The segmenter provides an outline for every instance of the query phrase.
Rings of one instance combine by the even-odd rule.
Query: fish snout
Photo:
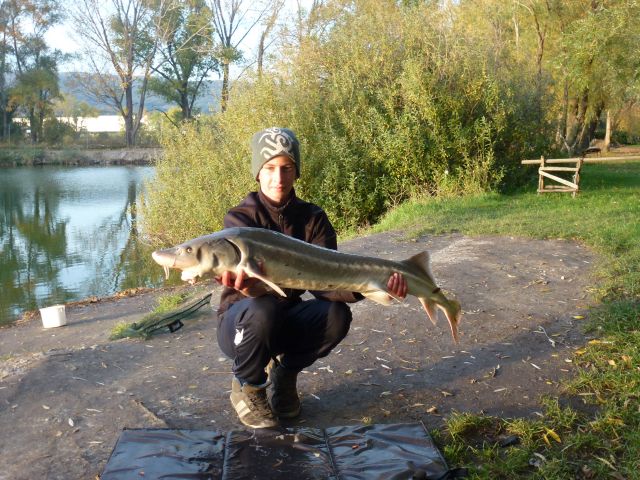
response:
[[[157,250],[152,252],[152,256],[153,260],[161,266],[171,267],[174,265],[176,257],[174,249],[167,249],[163,250]]]
[[[179,269],[183,270],[188,268],[192,268],[200,263],[197,257],[194,253],[194,249],[190,246],[177,246],[170,248],[161,250],[157,250],[152,253],[152,257],[160,266]]]

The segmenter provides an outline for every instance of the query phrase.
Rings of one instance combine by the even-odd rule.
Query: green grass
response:
[[[592,248],[600,257],[595,273],[594,301],[599,305],[593,309],[589,327],[599,338],[576,351],[574,359],[579,372],[565,390],[567,395],[578,395],[592,404],[579,412],[567,407],[561,408],[557,399],[549,399],[542,405],[544,416],[536,420],[490,418],[465,414],[454,414],[448,420],[446,432],[439,432],[438,439],[451,466],[469,466],[472,478],[493,479],[531,478],[550,479],[601,478],[640,479],[640,162],[615,164],[588,164],[583,167],[580,193],[576,198],[560,193],[539,195],[535,193],[536,181],[532,180],[528,191],[509,195],[489,194],[466,198],[418,200],[406,203],[388,214],[372,231],[405,230],[409,236],[455,232],[471,235],[502,235],[576,240]],[[517,435],[521,443],[508,447],[499,447],[496,440],[506,435]]]
[[[113,327],[110,333],[109,339],[114,340],[129,337],[144,337],[144,332],[140,332],[140,326],[153,322],[164,315],[176,309],[192,297],[187,293],[182,291],[182,293],[162,295],[158,298],[156,307],[148,314],[143,317],[140,321],[135,323],[119,322]]]

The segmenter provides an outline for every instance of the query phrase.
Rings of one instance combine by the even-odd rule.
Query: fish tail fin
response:
[[[433,291],[426,295],[418,297],[431,322],[435,325],[437,320],[437,309],[443,310],[449,324],[454,341],[458,344],[458,328],[461,318],[461,306],[459,302],[455,300],[447,300],[436,285],[430,269],[430,257],[428,252],[424,251],[404,261],[404,263],[419,269],[433,286]]]
[[[448,321],[454,342],[458,344],[458,326],[461,320],[461,306],[459,302],[455,300],[445,300],[441,302],[436,302],[427,298],[418,297],[429,318],[435,326],[436,323],[437,315],[436,307],[443,311]]]
[[[451,332],[455,343],[458,343],[458,326],[461,320],[461,306],[459,302],[455,300],[449,300],[445,299],[444,301],[436,303],[434,302],[437,307],[444,312],[450,327]]]
[[[432,301],[427,298],[418,297],[431,322],[435,326],[437,322],[437,311],[435,302]]]

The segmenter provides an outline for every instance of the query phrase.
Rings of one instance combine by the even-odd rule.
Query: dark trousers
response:
[[[282,355],[281,362],[285,368],[298,371],[313,364],[318,358],[326,356],[347,335],[352,317],[350,309],[345,303],[327,301],[318,299],[296,302],[282,302],[270,294],[255,298],[247,298],[233,304],[220,318],[217,333],[218,342],[222,351],[233,360],[233,373],[242,381],[257,385],[265,383],[267,379],[265,368],[273,356]]]

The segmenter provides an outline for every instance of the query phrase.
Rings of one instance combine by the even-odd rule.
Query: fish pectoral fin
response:
[[[253,262],[247,262],[247,264],[244,268],[245,273],[249,276],[256,278],[260,280],[266,284],[283,297],[287,297],[286,293],[277,285],[263,275],[257,265]]]
[[[385,305],[389,305],[393,303],[393,298],[386,291],[380,290],[369,290],[371,291],[362,292],[362,295],[371,300],[377,303]]]

